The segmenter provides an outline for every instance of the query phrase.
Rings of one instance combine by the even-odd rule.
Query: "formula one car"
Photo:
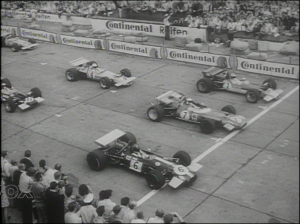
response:
[[[70,81],[76,81],[80,79],[91,79],[96,80],[100,82],[100,87],[104,89],[108,89],[111,85],[118,86],[127,86],[131,85],[133,80],[137,78],[135,77],[131,77],[131,73],[129,69],[122,69],[119,74],[114,73],[104,69],[98,67],[98,65],[95,61],[91,61],[84,58],[80,58],[69,62],[69,63],[76,68],[71,68],[66,71],[65,74],[67,80]]]
[[[236,111],[234,107],[230,105],[228,105],[222,108],[221,111],[214,110],[208,107],[202,103],[200,104],[195,102],[190,98],[186,98],[183,94],[172,91],[169,91],[157,97],[156,96],[157,103],[148,108],[147,113],[148,118],[153,121],[161,121],[164,116],[176,117],[176,118],[181,120],[199,124],[202,132],[206,134],[212,133],[215,130],[216,126],[221,126],[230,131],[237,129],[241,129],[246,126],[247,122],[245,118],[239,115],[235,115]]]
[[[5,78],[1,78],[1,102],[3,102],[5,106],[5,110],[10,113],[16,112],[15,111],[18,106],[21,110],[23,110],[34,107],[35,106],[44,100],[42,97],[41,91],[37,88],[36,87],[31,89],[29,93],[25,94],[24,94],[13,88],[9,79]]]
[[[2,47],[11,47],[11,48],[13,52],[17,52],[22,49],[23,50],[28,50],[33,49],[38,45],[35,40],[31,38],[27,41],[20,39],[20,38],[10,34],[8,34],[1,37],[1,41]]]
[[[247,101],[251,103],[255,103],[261,98],[268,102],[274,99],[278,99],[280,95],[283,91],[282,89],[277,89],[277,84],[274,80],[270,78],[265,80],[262,85],[257,87],[244,78],[240,80],[236,78],[235,74],[223,69],[215,67],[212,67],[202,72],[204,77],[199,80],[196,85],[199,91],[203,93],[207,93],[214,89],[219,89],[238,93],[245,94]]]
[[[195,181],[197,177],[196,173],[202,166],[199,164],[191,161],[189,154],[184,151],[179,151],[174,154],[173,158],[167,158],[154,154],[150,149],[146,150],[141,149],[137,143],[135,136],[129,132],[124,132],[118,129],[116,129],[94,141],[98,146],[98,148],[87,154],[87,162],[90,168],[96,171],[99,171],[105,168],[108,163],[120,165],[140,173],[146,175],[146,180],[149,186],[153,189],[159,189],[167,183],[172,187],[176,188],[185,183],[189,184]]]

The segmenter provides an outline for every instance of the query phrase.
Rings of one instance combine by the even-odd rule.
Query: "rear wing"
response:
[[[116,129],[112,131],[103,136],[96,140],[95,139],[95,143],[102,147],[105,147],[114,141],[121,137],[125,135],[126,133],[118,129]]]
[[[84,64],[88,62],[89,62],[91,61],[86,59],[82,57],[71,61],[68,62],[71,64],[71,65],[76,67],[77,66]]]
[[[203,75],[207,77],[212,77],[212,76],[220,73],[225,70],[217,67],[211,67],[207,69],[202,72]]]
[[[184,95],[181,94],[171,90],[172,91],[169,91],[155,98],[157,99],[157,100],[162,102],[166,104],[170,104],[171,103],[175,100],[176,101],[180,101]],[[174,100],[171,100],[170,97],[171,96]]]

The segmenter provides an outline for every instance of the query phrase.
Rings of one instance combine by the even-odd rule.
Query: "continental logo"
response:
[[[272,72],[284,74],[288,74],[295,75],[295,68],[293,67],[287,68],[283,66],[277,66],[276,68],[274,63],[272,66],[265,65],[261,63],[251,63],[247,61],[242,61],[240,65],[241,65],[241,68],[246,70],[261,71]]]
[[[38,37],[41,38],[49,40],[48,39],[48,34],[44,33],[38,33],[30,31],[22,30],[22,36]]]
[[[88,41],[78,40],[70,38],[68,38],[64,37],[62,40],[63,43],[72,44],[83,45],[87,46],[85,45],[89,45],[93,46],[94,45],[92,40]]]
[[[48,15],[40,14],[36,14],[36,18],[39,19],[50,19],[52,18]]]
[[[216,59],[215,56],[202,56],[190,54],[186,52],[184,53],[182,53],[174,51],[170,51],[169,56],[171,57],[169,58],[176,59],[188,59],[198,61],[205,62],[209,62],[216,63]]]
[[[106,27],[110,30],[132,30],[136,31],[151,32],[151,33],[153,32],[153,28],[152,25],[148,24],[140,24],[142,25],[134,24],[134,25],[129,23],[116,21],[107,21],[106,23]]]
[[[134,47],[128,46],[124,44],[120,44],[112,43],[110,45],[110,49],[116,50],[120,50],[133,52],[144,53],[148,54],[148,50],[147,47]]]

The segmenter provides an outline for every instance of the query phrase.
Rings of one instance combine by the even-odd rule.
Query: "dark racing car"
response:
[[[118,129],[116,129],[94,141],[98,145],[98,149],[88,153],[87,158],[87,162],[90,168],[96,171],[99,171],[105,168],[107,164],[115,164],[120,165],[142,174],[146,175],[146,180],[149,186],[153,189],[159,189],[167,183],[174,188],[180,187],[179,186],[184,183],[191,183],[195,181],[197,177],[196,173],[202,166],[199,164],[191,161],[189,154],[184,151],[179,151],[171,158],[167,158],[157,155],[149,150],[143,150],[136,144],[137,142],[135,136],[129,132],[124,132]]]
[[[253,85],[249,81],[244,78],[239,80],[234,73],[231,73],[226,70],[216,67],[211,67],[206,70],[202,72],[204,77],[198,81],[196,85],[199,92],[206,93],[210,92],[214,89],[218,89],[238,93],[245,94],[246,100],[251,103],[255,103],[261,98],[268,102],[274,99],[278,99],[283,90],[277,89],[277,85],[276,81],[271,78],[266,79],[260,86]]]

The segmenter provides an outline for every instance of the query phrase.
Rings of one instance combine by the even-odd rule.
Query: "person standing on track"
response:
[[[173,13],[169,13],[171,14],[165,14],[164,17],[163,21],[165,28],[165,40],[171,40],[170,35],[170,24],[169,20],[171,16]]]

